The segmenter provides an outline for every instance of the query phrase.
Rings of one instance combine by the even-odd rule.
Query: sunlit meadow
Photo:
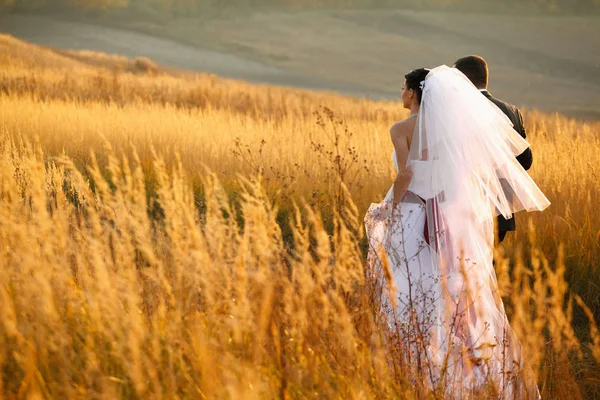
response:
[[[366,267],[362,218],[369,204],[381,200],[394,178],[388,127],[406,114],[398,103],[361,100],[331,94],[253,85],[206,76],[165,71],[146,59],[131,60],[90,53],[54,52],[0,35],[0,398],[441,398],[440,392],[426,390],[402,374],[403,363],[380,321]],[[597,209],[600,198],[600,126],[527,110],[524,116],[535,159],[531,174],[553,204],[546,212],[517,215],[518,232],[496,251],[496,269],[511,322],[521,341],[543,398],[592,398],[599,395],[600,336],[594,322],[600,310],[600,214]]]

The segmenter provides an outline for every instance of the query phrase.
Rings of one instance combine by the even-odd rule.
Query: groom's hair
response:
[[[469,78],[472,83],[478,88],[487,88],[489,71],[486,61],[480,56],[476,55],[469,55],[471,56],[466,56],[459,59],[455,62],[454,67],[456,68]]]

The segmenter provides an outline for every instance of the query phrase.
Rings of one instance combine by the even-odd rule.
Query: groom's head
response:
[[[458,59],[453,66],[456,68],[469,78],[474,85],[479,89],[487,89],[488,81],[488,67],[486,61],[481,56],[475,55],[467,56]]]

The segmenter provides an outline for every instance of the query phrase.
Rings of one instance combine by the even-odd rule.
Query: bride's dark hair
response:
[[[412,71],[405,75],[406,83],[406,88],[411,89],[415,91],[417,95],[417,100],[419,104],[421,103],[422,91],[421,82],[423,82],[428,74],[430,70],[426,68],[419,68]]]

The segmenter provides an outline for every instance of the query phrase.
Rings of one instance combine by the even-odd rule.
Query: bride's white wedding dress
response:
[[[519,342],[511,329],[499,294],[493,265],[494,217],[499,214],[506,216],[520,210],[543,210],[550,203],[514,158],[529,145],[512,128],[504,114],[480,94],[467,78],[456,69],[444,66],[431,70],[425,81],[421,106],[407,164],[414,174],[406,195],[392,213],[393,187],[381,203],[371,205],[364,220],[370,245],[369,262],[372,272],[388,268],[395,291],[382,301],[389,329],[394,333],[402,348],[404,360],[409,367],[410,379],[424,379],[429,388],[443,391],[445,398],[466,398],[477,391],[493,385],[500,398],[536,398],[538,393],[535,384],[524,377],[524,366]],[[395,152],[392,159],[398,168]]]

